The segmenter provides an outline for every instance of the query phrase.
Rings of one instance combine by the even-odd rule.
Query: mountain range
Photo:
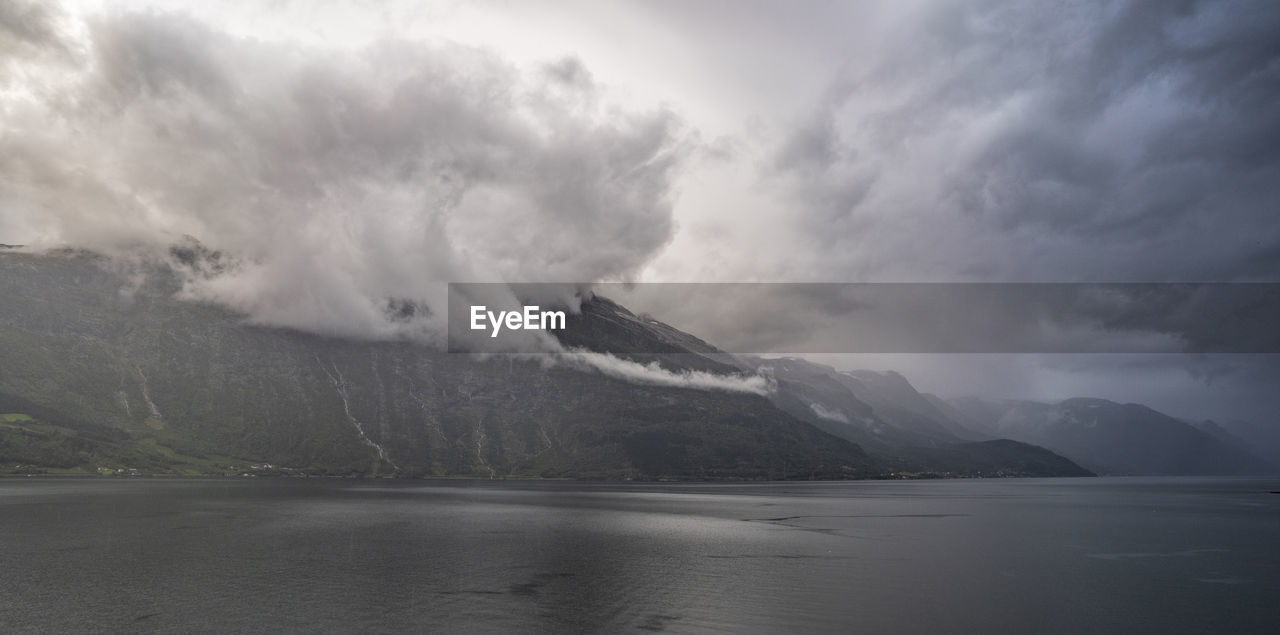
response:
[[[1099,473],[1125,475],[1184,475],[1255,474],[1273,472],[1275,467],[1256,454],[1248,443],[1212,422],[1197,424],[1175,418],[1140,404],[1123,404],[1103,399],[1075,398],[1052,404],[1035,402],[965,398],[951,401],[960,419],[971,428],[991,435],[1008,437],[1050,448]]]
[[[517,477],[627,479],[721,479],[884,478],[923,476],[1063,476],[1096,473],[1238,473],[1271,469],[1225,430],[1211,432],[1140,406],[1079,399],[1051,405],[973,399],[949,401],[918,392],[905,377],[893,372],[841,371],[807,361],[723,354],[711,344],[601,297],[588,297],[560,338],[564,345],[602,354],[620,350],[644,352],[612,358],[678,378],[698,373],[723,377],[764,376],[772,382],[767,394],[657,382],[532,356],[478,356],[443,352],[411,340],[381,341],[341,338],[253,324],[222,306],[177,299],[180,283],[171,263],[124,273],[106,257],[74,249],[40,254],[7,248],[0,260],[0,472]]]

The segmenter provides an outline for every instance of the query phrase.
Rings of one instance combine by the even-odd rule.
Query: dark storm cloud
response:
[[[1002,3],[932,3],[902,24],[900,38],[873,61],[853,60],[808,121],[780,146],[770,171],[803,206],[796,221],[809,227],[808,243],[795,246],[817,277],[1136,281],[1280,279],[1280,226],[1276,214],[1280,188],[1280,64],[1280,6],[1270,2]]]
[[[677,116],[662,109],[632,112],[604,106],[587,67],[573,58],[527,73],[485,50],[388,40],[350,54],[235,38],[190,17],[148,12],[90,18],[83,66],[64,65],[53,88],[6,104],[10,124],[0,142],[0,197],[11,225],[33,227],[39,244],[66,243],[111,251],[145,248],[160,254],[189,236],[227,254],[227,266],[191,277],[186,294],[243,309],[256,321],[367,337],[438,330],[439,310],[388,312],[387,306],[439,306],[448,280],[592,280],[633,275],[674,233],[670,189],[691,141]],[[32,26],[25,41],[53,43],[57,39]]]
[[[767,182],[798,204],[789,208],[802,238],[785,244],[785,269],[818,280],[1207,281],[1280,281],[1280,108],[1280,4],[1262,2],[1004,3],[929,3],[902,18],[880,51],[849,59],[825,96],[764,165]],[[1238,416],[1273,424],[1280,367],[1276,355],[986,355],[981,373],[966,355],[912,358],[911,377],[930,375],[933,390],[1044,398],[1096,395],[1204,417]],[[1114,293],[1080,299],[1051,312],[1059,331],[1096,350],[1257,350],[1216,346],[1274,336],[1273,320],[1253,320],[1263,312],[1240,298],[1183,295],[1174,287],[1138,294]],[[1018,342],[1027,323],[1015,309],[995,316],[989,323]],[[795,311],[811,311],[811,333],[825,330],[829,317],[800,303]],[[934,317],[901,315],[908,333]],[[817,336],[799,342],[813,351]],[[901,363],[885,355],[886,368]]]

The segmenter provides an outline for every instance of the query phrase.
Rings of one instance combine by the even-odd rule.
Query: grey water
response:
[[[1280,494],[1280,480],[1130,478],[744,484],[589,484],[564,482],[102,479],[0,479],[0,632],[231,632],[824,632],[919,633],[1280,632]]]

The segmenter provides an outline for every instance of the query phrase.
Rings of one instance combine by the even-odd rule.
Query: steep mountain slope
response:
[[[857,399],[834,375],[834,369],[798,359],[767,359],[743,356],[738,358],[745,368],[774,377],[777,387],[772,400],[780,408],[796,417],[837,435],[853,440],[865,447],[877,451],[887,451],[899,445],[888,440],[898,432],[875,416],[871,406]]]
[[[468,355],[440,353],[411,342],[356,341],[242,324],[240,317],[219,307],[175,300],[176,280],[158,267],[141,280],[112,271],[110,262],[86,253],[39,255],[0,252],[0,394],[18,414],[36,415],[44,426],[62,422],[46,445],[86,430],[109,431],[116,445],[89,452],[79,466],[141,452],[151,458],[169,456],[176,468],[200,471],[209,464],[259,462],[322,473],[643,478],[702,478],[867,477],[883,471],[857,446],[790,417],[758,395],[631,384],[595,373],[541,364],[540,360],[500,356],[481,361]],[[10,443],[0,463],[25,462]],[[661,362],[678,368],[677,356]],[[3,430],[12,437],[21,424]]]
[[[930,393],[920,393],[921,397],[931,405],[939,415],[962,429],[971,438],[982,440],[990,439],[991,435],[982,431],[984,427],[980,421],[973,421],[968,414],[957,408],[953,404],[942,398]]]
[[[879,415],[897,427],[946,441],[984,439],[983,435],[974,432],[948,417],[913,387],[905,377],[893,371],[856,370],[841,373],[841,380],[861,400],[873,406]]]
[[[442,353],[411,341],[360,341],[252,325],[222,307],[174,299],[180,285],[169,265],[127,266],[89,253],[68,251],[54,254],[0,253],[0,414],[15,418],[0,425],[0,468],[8,464],[95,472],[98,467],[202,473],[278,472],[415,476],[439,475],[629,478],[865,478],[901,473],[971,475],[1076,475],[1083,471],[1066,461],[1045,459],[1043,450],[1020,444],[989,445],[964,443],[952,422],[939,423],[930,405],[901,377],[893,390],[801,360],[763,360],[726,355],[704,341],[600,297],[588,297],[558,337],[565,346],[594,351],[632,351],[608,363],[655,365],[669,381],[657,384],[623,373],[602,373],[549,356],[488,356]],[[760,372],[776,383],[768,395],[681,387],[705,378]],[[214,266],[213,255],[185,248],[174,250],[175,266]],[[861,390],[886,413],[858,398]]]
[[[970,425],[981,426],[984,433],[1041,445],[1063,455],[1092,470],[1112,474],[1175,475],[1246,474],[1272,472],[1275,466],[1189,424],[1139,404],[1123,404],[1101,399],[1076,398],[1053,404],[1025,401],[1006,401],[967,398],[950,401],[952,405],[966,414]]]

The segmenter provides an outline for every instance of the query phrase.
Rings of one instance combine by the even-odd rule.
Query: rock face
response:
[[[250,325],[222,308],[173,299],[177,282],[163,270],[152,271],[141,283],[113,272],[104,259],[83,252],[42,255],[8,252],[0,255],[0,413],[23,413],[34,420],[0,427],[0,463],[38,462],[70,468],[110,463],[193,472],[217,472],[250,462],[326,474],[520,476],[618,478],[841,478],[875,476],[884,468],[855,444],[819,430],[777,409],[764,397],[744,393],[639,385],[593,373],[500,356],[483,360],[435,351],[414,343],[355,341]],[[662,325],[617,319],[626,309],[604,301],[587,308],[582,319],[598,318],[599,339],[651,337],[666,368],[737,371],[680,345],[698,340]]]

